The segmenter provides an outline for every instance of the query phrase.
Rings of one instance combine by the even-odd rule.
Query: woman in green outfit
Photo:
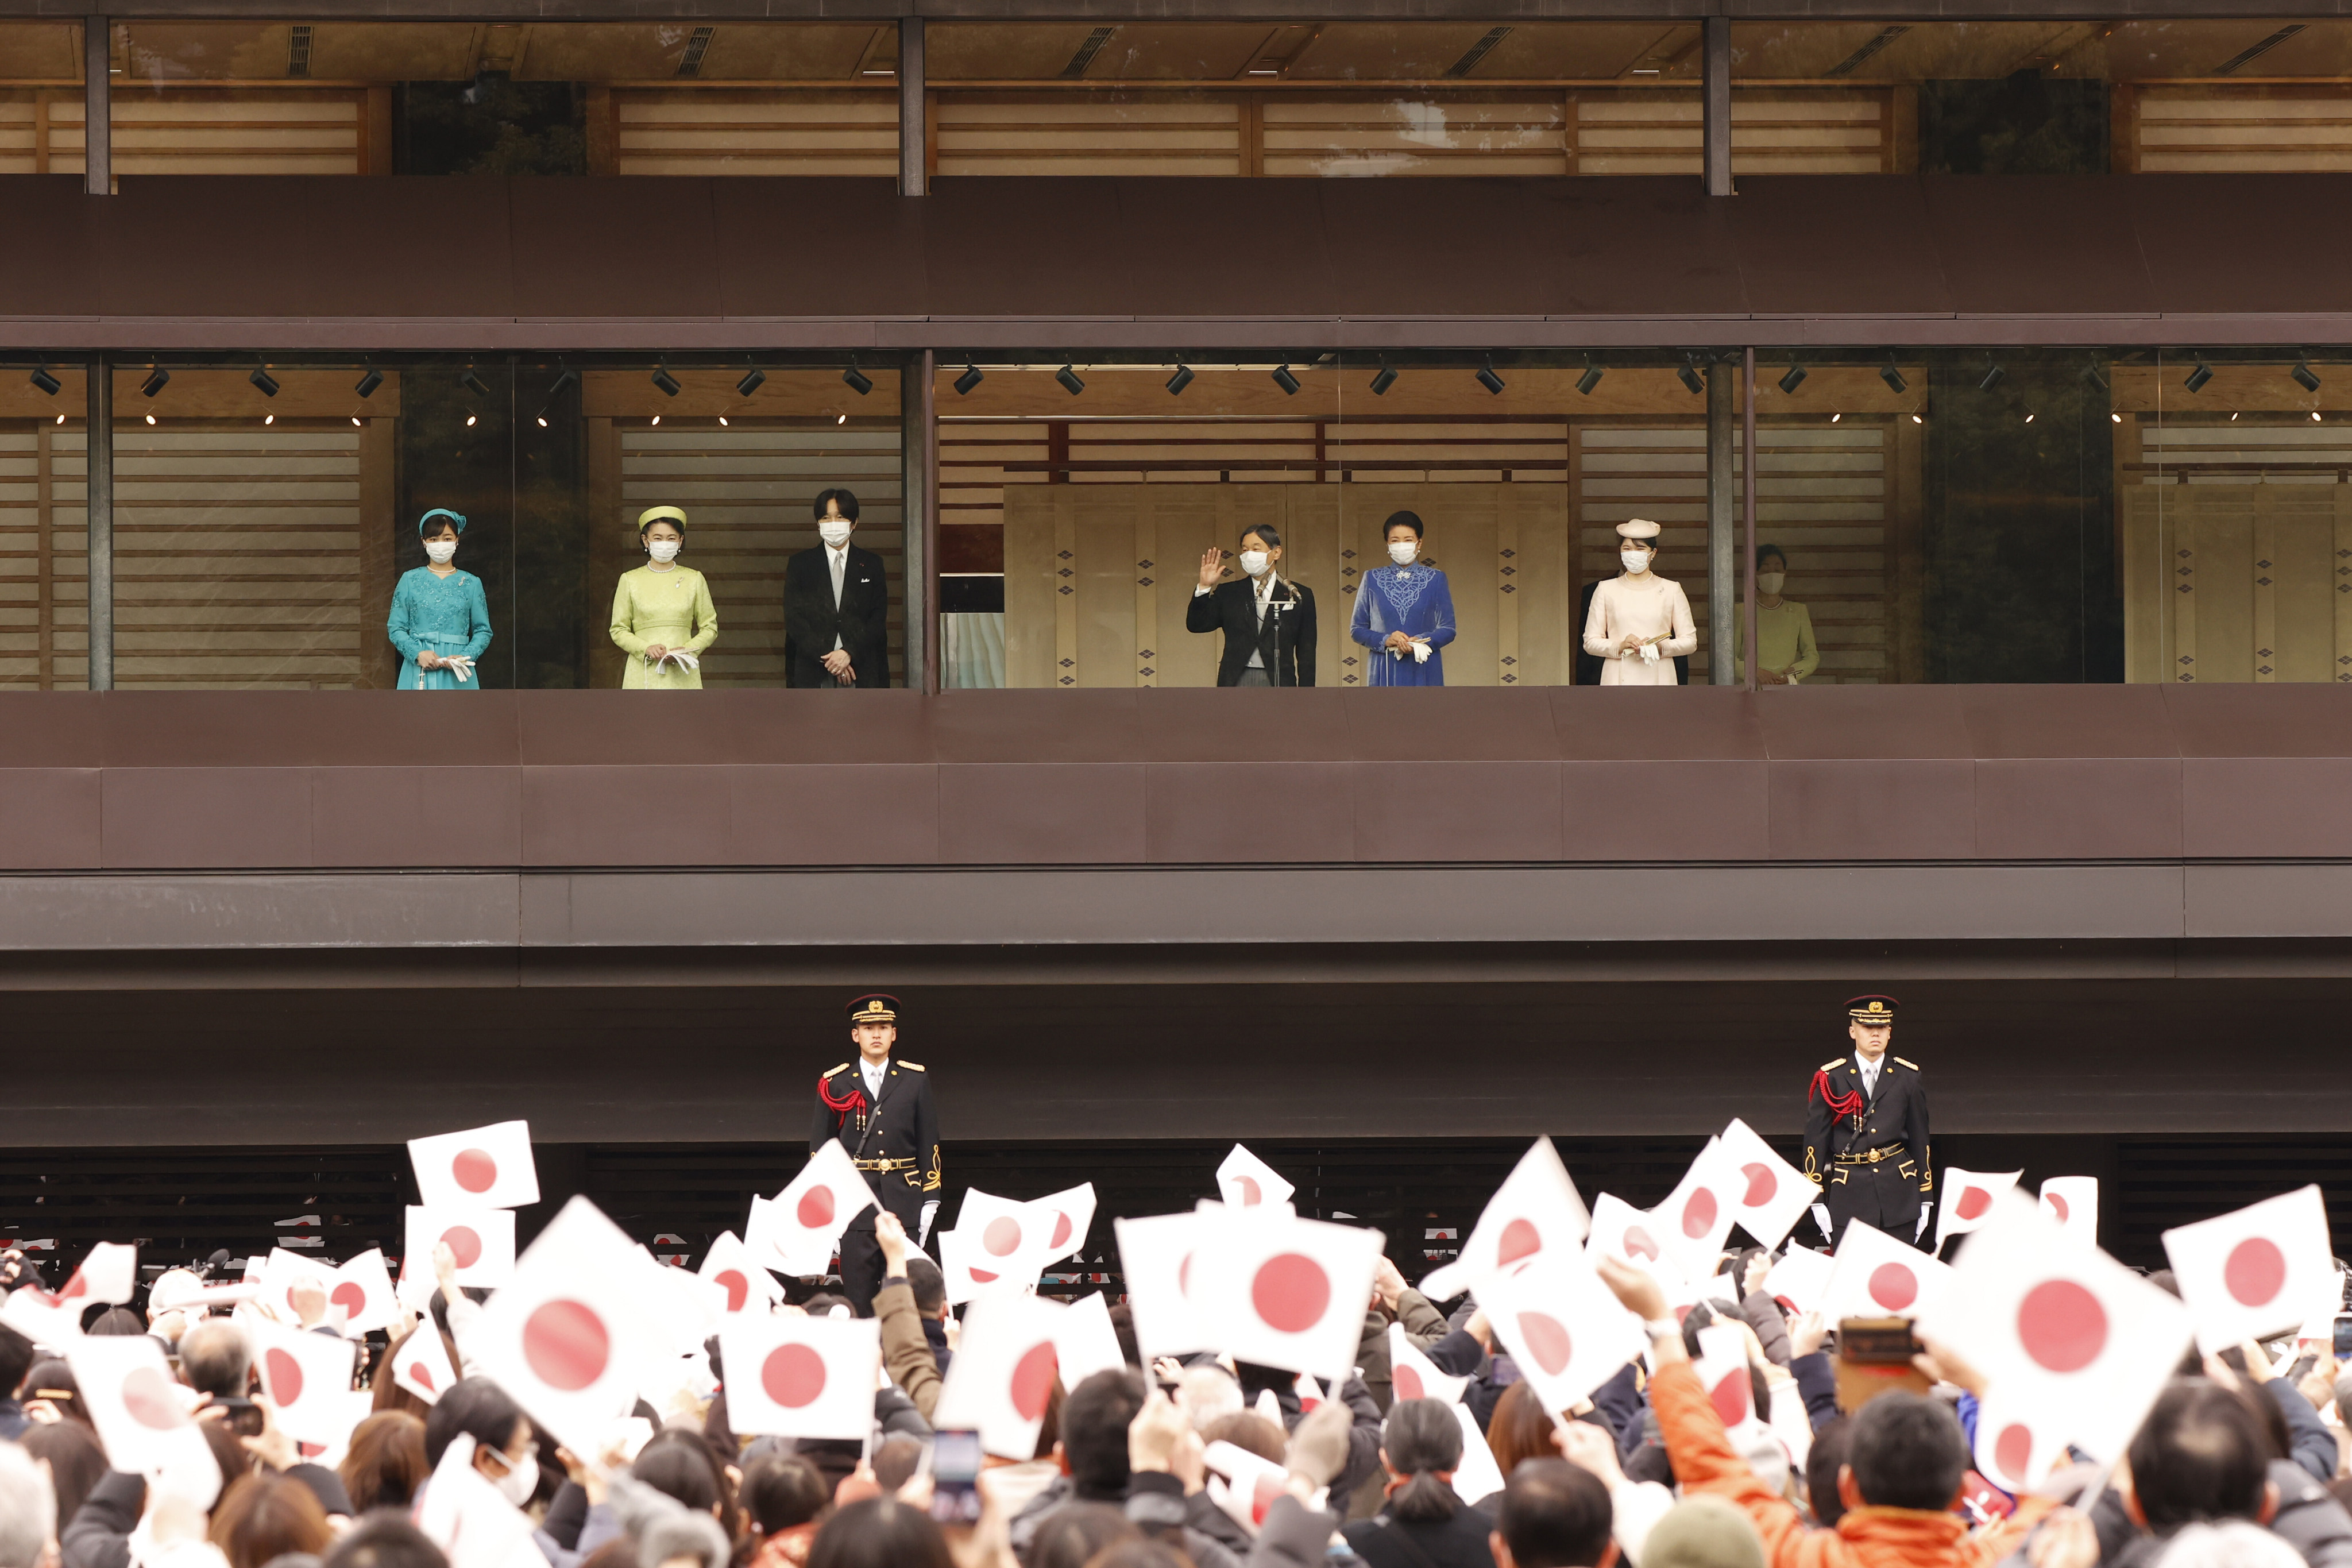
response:
[[[1804,605],[1782,597],[1788,561],[1779,546],[1768,543],[1759,548],[1756,561],[1758,679],[1760,685],[1791,685],[1802,683],[1819,666],[1820,655],[1809,610]],[[1745,608],[1736,606],[1735,665],[1745,677]]]
[[[622,685],[624,689],[700,689],[699,657],[716,639],[719,626],[707,581],[699,572],[675,563],[683,542],[686,514],[677,507],[658,506],[646,510],[639,518],[640,540],[649,563],[622,574],[617,583],[611,627],[612,639],[627,656]]]

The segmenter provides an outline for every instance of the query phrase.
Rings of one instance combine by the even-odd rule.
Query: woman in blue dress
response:
[[[1454,611],[1444,572],[1417,563],[1424,525],[1415,513],[1402,510],[1390,516],[1383,527],[1391,564],[1365,573],[1356,598],[1350,633],[1353,641],[1372,651],[1368,683],[1372,686],[1444,686],[1442,650],[1455,636]]]
[[[388,638],[403,656],[398,689],[424,690],[479,690],[481,684],[473,666],[491,642],[492,633],[485,593],[478,577],[455,568],[453,561],[467,518],[445,509],[434,509],[420,519],[419,531],[428,563],[404,574],[395,587],[388,619]]]

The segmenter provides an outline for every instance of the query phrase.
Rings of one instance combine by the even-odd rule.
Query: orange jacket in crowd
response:
[[[1735,1449],[1699,1378],[1685,1361],[1662,1367],[1649,1384],[1649,1394],[1675,1475],[1685,1493],[1710,1492],[1727,1498],[1746,1513],[1762,1536],[1769,1568],[1986,1568],[2020,1546],[2024,1535],[2053,1506],[2046,1500],[2021,1498],[2016,1514],[1984,1534],[1970,1536],[1962,1519],[1950,1512],[1866,1506],[1847,1511],[1832,1531],[1808,1527],[1796,1507],[1766,1487]]]

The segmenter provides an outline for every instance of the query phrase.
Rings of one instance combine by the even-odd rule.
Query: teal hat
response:
[[[436,519],[446,519],[461,536],[467,525],[467,518],[450,510],[436,508],[424,513],[418,524],[420,538],[429,531],[438,531],[438,529],[427,529]]]

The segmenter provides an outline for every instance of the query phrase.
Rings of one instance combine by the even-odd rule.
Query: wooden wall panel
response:
[[[611,89],[610,166],[594,172],[645,175],[892,175],[897,172],[897,100],[893,94],[707,89]]]
[[[82,430],[45,420],[9,420],[0,426],[0,689],[75,689],[86,688],[88,574],[85,442]]]
[[[2140,85],[2131,89],[2126,140],[2117,147],[2117,159],[2129,173],[2303,173],[2352,171],[2352,83],[2319,81],[2227,84]]]

